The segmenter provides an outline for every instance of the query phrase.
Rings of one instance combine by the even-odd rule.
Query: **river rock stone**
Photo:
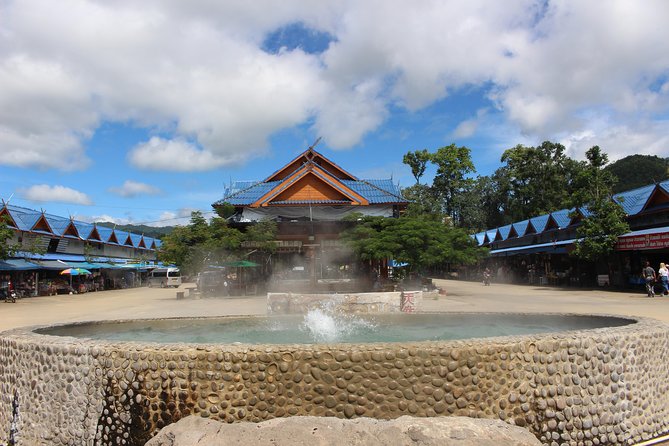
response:
[[[459,417],[418,418],[403,416],[394,420],[378,420],[367,418],[349,420],[308,416],[274,419],[259,423],[242,423],[228,424],[195,416],[189,416],[162,429],[146,446],[190,446],[212,444],[236,444],[308,446],[345,445],[385,446],[390,444],[400,446],[534,446],[542,444],[526,430],[500,421]]]

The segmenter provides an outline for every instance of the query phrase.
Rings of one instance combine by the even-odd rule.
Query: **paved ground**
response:
[[[139,318],[266,314],[265,296],[251,297],[217,298],[176,300],[176,289],[138,288],[128,290],[108,291],[78,295],[64,295],[21,299],[15,304],[0,302],[0,331],[22,326],[93,320]],[[611,292],[600,290],[565,289],[497,284],[487,287],[479,283],[444,280],[435,280],[436,285],[444,288],[448,295],[424,299],[423,309],[429,311],[545,312],[590,313],[646,316],[669,323],[669,297],[646,298],[642,290],[635,292]],[[186,284],[179,289],[184,292]]]

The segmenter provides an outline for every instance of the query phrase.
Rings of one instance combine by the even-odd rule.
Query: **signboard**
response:
[[[646,250],[661,249],[669,246],[669,232],[664,232],[660,233],[640,235],[619,238],[618,242],[616,245],[615,249],[620,251],[627,250]]]
[[[415,293],[411,292],[405,292],[407,291],[401,293],[400,298],[400,309],[402,312],[411,313],[415,312]]]

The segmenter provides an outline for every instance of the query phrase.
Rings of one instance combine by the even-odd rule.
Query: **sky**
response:
[[[598,144],[612,161],[631,154],[669,155],[669,2],[663,0],[507,0],[503,1],[297,0],[141,0],[0,0],[0,198],[10,203],[82,220],[155,225],[183,224],[194,209],[209,212],[231,181],[264,179],[321,138],[315,149],[361,179],[391,178],[403,187],[415,183],[409,168],[402,164],[402,155],[411,150],[434,150],[450,144],[469,147],[478,175],[488,175],[498,168],[503,151],[519,144],[536,145],[546,140],[564,143],[570,157],[582,160],[587,149]]]

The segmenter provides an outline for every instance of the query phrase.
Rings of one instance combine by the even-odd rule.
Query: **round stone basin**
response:
[[[69,325],[39,329],[37,333],[58,336],[67,336],[100,340],[168,343],[231,344],[295,344],[405,342],[440,341],[563,332],[567,331],[621,326],[633,323],[630,319],[605,316],[544,314],[492,314],[458,313],[388,314],[360,315],[332,314],[316,309],[304,315],[264,317],[226,317],[222,318],[115,321]]]
[[[319,313],[297,318],[240,317],[99,322],[11,330],[0,334],[0,422],[0,445],[9,443],[9,426],[16,426],[21,444],[50,444],[143,445],[163,427],[191,414],[227,422],[257,422],[279,417],[306,415],[347,418],[364,417],[391,419],[406,415],[425,417],[452,416],[498,419],[529,429],[542,443],[631,445],[669,432],[669,326],[647,318],[542,314],[419,313],[369,316],[329,320]],[[298,339],[291,337],[296,332],[319,332],[316,338]],[[368,337],[374,331],[387,332],[383,337]],[[345,337],[358,329],[364,337]],[[349,323],[353,328],[337,330]]]

